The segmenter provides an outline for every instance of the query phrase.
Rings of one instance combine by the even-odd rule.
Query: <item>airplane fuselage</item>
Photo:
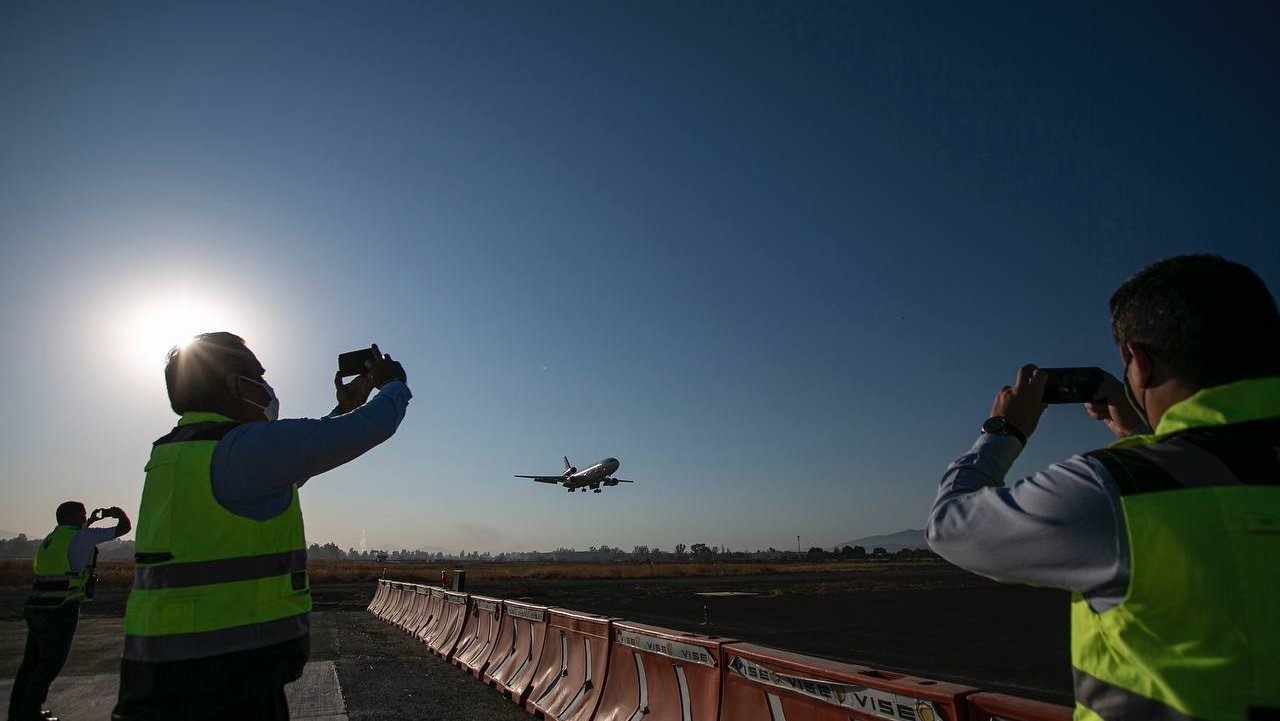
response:
[[[565,488],[574,489],[597,486],[610,477],[621,466],[616,458],[606,458],[584,469],[566,476],[562,484]]]
[[[541,483],[560,485],[570,492],[589,489],[594,493],[600,493],[603,487],[610,487],[625,483],[634,483],[630,480],[615,478],[611,475],[619,469],[621,463],[615,458],[605,458],[582,470],[572,465],[565,455],[563,472],[557,475],[516,475],[517,478],[526,478]]]

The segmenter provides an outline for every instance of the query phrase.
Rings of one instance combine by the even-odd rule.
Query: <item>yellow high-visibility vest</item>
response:
[[[135,577],[125,613],[125,659],[158,662],[207,657],[268,646],[307,635],[312,600],[306,569],[306,543],[296,484],[288,508],[264,522],[237,515],[223,507],[213,495],[210,470],[215,445],[239,423],[217,413],[186,412],[172,432],[155,442],[148,465],[135,542]]]

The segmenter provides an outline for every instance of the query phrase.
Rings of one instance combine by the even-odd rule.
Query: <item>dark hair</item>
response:
[[[55,516],[58,524],[63,525],[79,525],[85,520],[86,512],[85,506],[81,502],[73,501],[68,501],[59,505],[56,511]]]
[[[1114,293],[1110,301],[1111,323],[1116,344],[1142,343],[1181,380],[1197,388],[1212,387],[1250,378],[1280,375],[1280,316],[1274,299],[1262,279],[1245,266],[1214,255],[1181,255],[1153,263],[1139,270]]]
[[[259,375],[261,371],[252,360],[252,355],[242,338],[229,332],[213,332],[197,335],[187,344],[171,348],[166,357],[165,379],[172,410],[180,415],[189,411],[214,410],[219,408],[225,392],[223,378],[229,371],[253,377]]]

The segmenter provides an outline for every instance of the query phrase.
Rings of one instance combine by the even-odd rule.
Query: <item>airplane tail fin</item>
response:
[[[563,458],[564,464],[564,470],[568,470],[572,468],[572,466],[566,454]]]

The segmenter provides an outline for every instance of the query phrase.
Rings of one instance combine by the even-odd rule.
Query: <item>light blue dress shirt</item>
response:
[[[73,571],[79,573],[89,561],[91,553],[97,545],[117,538],[116,529],[118,527],[100,528],[87,527],[78,530],[71,540],[68,546],[68,562]]]
[[[1094,459],[1078,455],[1006,486],[1003,480],[1021,451],[1022,443],[1011,435],[981,435],[970,451],[957,459],[946,471],[927,523],[928,544],[942,557],[962,568],[1000,581],[1059,588],[1083,594],[1093,610],[1100,613],[1120,604],[1126,594],[1129,580],[1128,542],[1119,491],[1104,467]]]
[[[402,421],[412,394],[404,382],[396,380],[385,383],[380,391],[365,404],[349,413],[317,419],[287,419],[246,423],[230,431],[216,446],[211,462],[211,482],[215,498],[232,513],[256,520],[266,520],[283,512],[292,500],[292,484],[302,486],[308,479],[351,461],[391,437]]]

